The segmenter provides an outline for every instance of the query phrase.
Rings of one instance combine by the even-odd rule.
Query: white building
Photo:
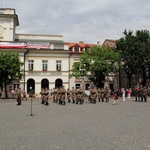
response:
[[[16,14],[14,9],[7,8],[3,9],[0,9],[0,49],[1,51],[5,51],[7,50],[15,52],[19,52],[20,58],[21,61],[24,62],[24,77],[19,81],[14,81],[11,86],[10,88],[16,89],[20,85],[21,89],[25,89],[28,93],[31,88],[33,89],[35,93],[40,92],[41,88],[46,88],[44,87],[51,88],[58,87],[63,85],[66,88],[70,87],[69,86],[69,57],[71,53],[68,48],[68,44],[65,44],[63,40],[63,36],[61,35],[55,35],[21,34],[16,34],[16,28],[19,24],[18,16]]]
[[[83,42],[75,43],[67,42],[69,43],[63,41],[63,35],[54,35],[32,34],[16,34],[16,27],[19,26],[19,20],[16,14],[15,9],[7,8],[0,8],[0,51],[6,51],[19,52],[20,59],[24,64],[23,68],[24,72],[24,76],[20,81],[18,80],[14,81],[9,87],[9,90],[18,88],[19,85],[23,89],[29,93],[31,87],[34,91],[34,93],[40,93],[41,89],[46,87],[50,89],[56,87],[65,86],[66,90],[68,88],[83,86],[86,90],[91,83],[86,77],[80,78],[82,79],[70,78],[73,63],[79,61],[80,54],[93,46],[92,44],[87,44]],[[115,81],[111,80],[111,84],[116,85]]]

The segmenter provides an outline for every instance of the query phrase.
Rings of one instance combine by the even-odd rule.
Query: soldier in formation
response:
[[[62,104],[65,105],[66,104],[65,100],[66,90],[64,86],[61,88],[61,96]]]
[[[25,90],[23,90],[22,93],[22,101],[25,99],[27,102],[27,98]]]
[[[140,86],[136,86],[134,90],[135,94],[135,101],[142,102],[147,102],[147,97],[150,93],[150,91],[149,87],[145,87],[147,86],[143,87],[141,84]]]
[[[17,92],[16,90],[16,95],[17,105],[21,105],[21,88],[18,88]]]
[[[76,95],[76,91],[73,86],[71,92],[72,103],[75,103]]]
[[[41,104],[45,104],[47,107],[49,104],[48,100],[49,98],[49,92],[48,88],[44,88],[46,89],[42,88],[41,93],[40,91],[41,97]]]
[[[109,86],[107,84],[104,88],[104,93],[105,101],[108,102],[109,102]]]
[[[104,102],[104,89],[102,88],[98,88],[97,93],[98,100],[100,103],[100,101]]]
[[[69,88],[67,90],[67,99],[69,104],[71,102],[70,97],[71,99],[71,92]]]
[[[90,103],[96,104],[94,103],[96,103],[97,93],[96,88],[91,88],[90,91]]]
[[[76,104],[80,103],[78,104],[83,104],[84,101],[83,96],[84,96],[82,87],[78,88],[75,90],[75,98]]]

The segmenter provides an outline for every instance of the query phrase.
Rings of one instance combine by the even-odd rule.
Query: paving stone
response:
[[[31,117],[31,106],[30,99],[27,101],[23,101],[21,106],[16,106],[16,100],[0,100],[0,150],[150,150],[150,97],[147,103],[141,102],[135,102],[133,98],[124,102],[119,97],[119,105],[112,105],[114,99],[110,98],[110,102],[107,103],[103,102],[98,102],[95,104],[90,104],[86,99],[84,104],[80,105],[68,103],[64,106],[59,105],[50,101],[50,105],[46,106],[41,104],[39,99],[33,99],[32,113],[35,115]]]

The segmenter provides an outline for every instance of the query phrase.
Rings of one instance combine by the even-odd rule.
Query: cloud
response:
[[[103,41],[108,38],[113,39],[117,39],[123,36],[122,32],[126,29],[130,29],[134,31],[140,29],[150,29],[150,16],[149,12],[150,8],[150,1],[148,0],[137,1],[137,0],[103,0],[58,0],[24,0],[26,1],[18,0],[9,1],[11,0],[5,0],[3,3],[3,7],[8,8],[15,8],[19,18],[20,25],[17,29],[17,33],[24,33],[47,34],[54,34],[58,35],[59,34],[64,36],[64,41],[77,42],[82,40],[88,43],[95,43],[98,41],[104,42]]]

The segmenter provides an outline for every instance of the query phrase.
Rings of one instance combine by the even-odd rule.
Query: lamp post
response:
[[[32,101],[33,95],[33,91],[32,87],[30,87],[29,98],[30,96],[31,104],[31,111],[30,116],[34,117],[32,116],[36,115],[32,113]]]

